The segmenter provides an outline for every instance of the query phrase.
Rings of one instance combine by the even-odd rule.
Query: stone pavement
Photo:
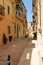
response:
[[[8,54],[11,56],[11,65],[41,65],[39,56],[37,46],[37,41],[35,40],[33,40],[25,38],[26,39],[18,39],[12,43],[5,45],[1,47],[0,48],[0,65],[5,65],[5,64]]]
[[[28,44],[23,53],[17,65],[30,65],[31,63],[31,59],[32,49],[36,46],[33,44],[32,43],[30,39],[28,42]]]
[[[43,65],[42,61],[40,60],[39,53],[37,45],[37,40],[32,40],[32,43],[30,40],[30,44],[28,41],[28,44],[23,53],[17,65]],[[34,45],[35,45],[35,46],[34,47]]]
[[[0,48],[0,65],[5,65],[7,59],[8,53],[11,57],[11,65],[17,65],[18,62],[24,50],[27,45],[29,40],[25,38],[26,39],[19,39],[15,41],[12,43],[10,43],[1,47]]]
[[[38,40],[32,40],[32,44],[35,44],[35,48],[32,50],[31,61],[31,65],[43,65],[43,50],[39,42],[39,45],[37,41]]]
[[[39,54],[37,44],[37,40],[32,40],[32,44],[35,44],[35,48],[32,49],[31,60],[31,64],[29,65],[41,65]]]

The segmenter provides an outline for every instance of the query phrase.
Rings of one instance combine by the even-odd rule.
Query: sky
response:
[[[27,12],[26,16],[27,18],[27,22],[32,22],[32,0],[22,0],[26,8]]]

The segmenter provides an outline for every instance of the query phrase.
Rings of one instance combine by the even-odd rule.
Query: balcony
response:
[[[17,18],[20,20],[23,20],[23,14],[22,9],[19,4],[16,4],[15,14],[14,14],[16,17]]]
[[[20,20],[23,21],[23,18],[17,14],[15,14],[15,17]]]
[[[33,12],[37,17],[37,7],[33,7]]]
[[[36,0],[33,0],[32,5],[35,6],[36,4]]]
[[[4,7],[0,5],[0,15],[4,16],[5,14],[5,10],[4,12],[5,8]]]

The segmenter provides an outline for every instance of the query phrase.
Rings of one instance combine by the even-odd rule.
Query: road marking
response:
[[[30,53],[27,53],[26,56],[26,60],[29,60],[30,58]]]
[[[32,40],[32,44],[37,44],[37,40]]]

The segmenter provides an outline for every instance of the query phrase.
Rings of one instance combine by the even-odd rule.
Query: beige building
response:
[[[38,43],[39,53],[40,57],[41,65],[43,65],[43,58],[42,60],[43,56],[43,0],[38,0],[38,19],[37,30],[38,34],[37,32],[37,39]]]
[[[33,20],[32,25],[34,33],[35,32],[37,32],[37,0],[33,0],[32,4],[33,8]]]
[[[37,20],[36,18],[37,22],[37,46],[39,57],[40,65],[43,65],[43,0],[36,0],[36,3],[37,7],[36,5],[37,11]],[[33,1],[34,1],[35,0],[33,0]],[[35,4],[35,3],[34,2],[34,4]]]
[[[33,38],[33,34],[34,30],[33,32],[32,22],[29,22],[28,25],[28,36],[32,38]]]
[[[25,37],[27,31],[27,27],[26,14],[26,9],[22,1],[23,0],[16,0],[16,1],[11,3],[13,3],[13,17],[14,21],[16,24],[16,30],[15,33],[16,31],[15,36],[18,37]]]

